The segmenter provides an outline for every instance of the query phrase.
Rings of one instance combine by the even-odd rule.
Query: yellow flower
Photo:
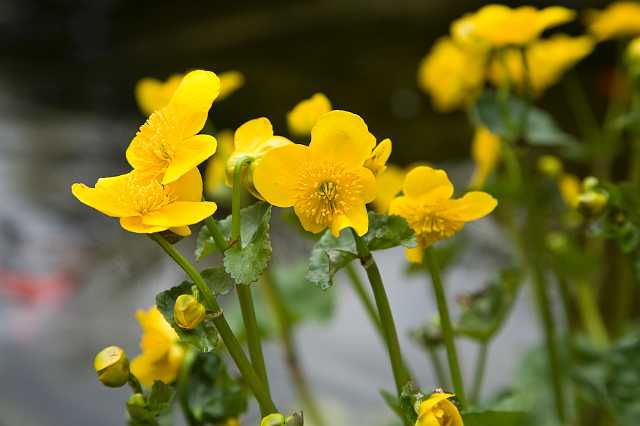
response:
[[[497,200],[485,192],[475,191],[465,194],[462,198],[452,199],[454,189],[444,170],[436,170],[426,166],[418,166],[408,173],[403,185],[403,195],[396,198],[390,204],[390,214],[404,217],[416,234],[417,248],[408,250],[407,257],[411,262],[420,262],[422,258],[422,251],[437,241],[450,237],[462,229],[465,223],[471,221],[479,219],[489,214],[497,206]]]
[[[579,201],[579,197],[581,193],[581,185],[579,180],[576,176],[569,174],[563,174],[558,181],[559,190],[562,197],[564,201],[568,206],[572,208],[576,208]]]
[[[168,105],[174,93],[179,86],[184,76],[181,74],[173,74],[164,82],[154,78],[143,78],[136,84],[135,95],[139,108],[145,115],[149,116],[155,111],[163,108]],[[219,74],[220,84],[220,91],[218,96],[218,100],[224,99],[244,85],[244,78],[243,74],[237,71],[228,71]]]
[[[234,149],[234,138],[232,130],[222,130],[217,134],[218,146],[216,154],[209,159],[206,166],[204,180],[205,192],[208,194],[217,194],[223,186],[226,180],[226,164],[230,156]]]
[[[400,168],[391,164],[383,172],[376,176],[377,188],[377,194],[372,203],[377,212],[385,214],[387,213],[392,200],[400,193],[406,173]]]
[[[585,17],[589,28],[589,32],[601,41],[613,38],[640,35],[640,6],[637,2],[625,1],[611,3],[606,9],[598,11],[594,10],[588,12]]]
[[[292,110],[287,113],[287,121],[289,130],[292,135],[299,136],[305,136],[310,134],[312,128],[321,116],[331,111],[332,107],[331,103],[327,97],[321,93],[316,93],[310,98],[299,102]]]
[[[164,318],[158,309],[154,306],[147,311],[139,310],[135,314],[141,326],[143,333],[140,343],[142,353],[131,361],[131,371],[143,385],[150,387],[156,379],[168,384],[174,381],[176,377],[184,356],[184,350],[179,341],[179,337],[168,322]]]
[[[161,184],[169,184],[208,158],[215,152],[217,143],[214,137],[202,134],[198,135],[207,120],[208,112],[219,91],[219,78],[212,72],[197,70],[186,75],[174,93],[168,105],[154,112],[140,129],[126,151],[126,159],[132,167],[153,176],[160,176]]]
[[[477,48],[489,48],[502,47],[510,45],[526,45],[540,36],[544,30],[573,20],[575,16],[575,12],[569,9],[558,6],[549,7],[539,10],[531,6],[523,6],[516,8],[495,4],[491,4],[481,8],[474,13],[468,14],[452,23],[451,32],[453,38],[462,45]]]
[[[134,170],[126,174],[99,179],[94,188],[78,183],[73,184],[71,189],[73,194],[78,200],[108,216],[119,218],[121,226],[126,230],[136,233],[154,233],[169,229],[175,233],[184,236],[190,235],[189,225],[197,223],[213,214],[217,208],[215,202],[202,202],[202,179],[197,168],[193,168],[176,181],[168,185],[164,185]]]
[[[484,184],[486,180],[494,170],[499,160],[501,151],[501,140],[487,129],[482,127],[476,129],[472,145],[472,157],[476,166],[470,183],[470,187],[475,188],[481,188]]]
[[[445,112],[465,106],[476,94],[481,89],[483,81],[483,71],[484,54],[467,49],[463,49],[449,38],[440,38],[420,64],[418,72],[418,84],[421,89],[430,95],[435,109]]]
[[[368,229],[368,219],[366,205],[376,197],[376,181],[372,172],[362,165],[370,157],[375,144],[375,138],[368,130],[367,126],[360,116],[344,111],[336,110],[322,116],[312,129],[310,146],[292,144],[269,151],[255,168],[254,177],[255,187],[265,200],[278,207],[292,207],[306,230],[317,234],[326,228],[330,228],[333,235],[338,236],[342,229],[351,227],[360,235],[364,235]]]
[[[533,42],[526,50],[526,54],[531,88],[536,95],[541,94],[545,89],[554,84],[561,78],[563,73],[592,52],[594,45],[593,39],[589,36],[571,37],[561,33],[550,38]],[[503,55],[501,59],[495,59],[492,63],[489,70],[489,79],[498,86],[507,78],[522,90],[525,83],[525,75],[521,53],[516,48],[503,50],[497,54]]]
[[[392,149],[392,141],[388,138],[380,142],[374,149],[370,157],[365,161],[364,166],[372,171],[376,176],[383,172],[386,168],[386,163],[390,156]]]
[[[449,399],[455,395],[443,393],[434,393],[427,399],[421,402],[418,409],[418,418],[414,426],[463,426],[463,420],[457,408]]]

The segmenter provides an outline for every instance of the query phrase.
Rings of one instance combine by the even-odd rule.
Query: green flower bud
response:
[[[578,201],[578,208],[583,214],[592,216],[601,213],[604,208],[608,202],[609,196],[607,192],[600,190],[591,190],[579,195]]]
[[[563,171],[563,167],[562,163],[556,156],[548,155],[544,155],[539,158],[537,164],[538,170],[544,175],[553,178],[558,177]]]
[[[302,412],[298,413],[295,413],[288,417],[287,417],[286,421],[286,425],[289,426],[303,426],[304,423],[303,414]]]
[[[582,183],[582,187],[584,192],[588,191],[593,190],[599,185],[599,181],[596,177],[592,176],[588,176],[583,179]]]
[[[282,414],[278,413],[273,413],[268,415],[263,418],[260,424],[260,426],[280,426],[285,425],[286,420],[284,416]]]
[[[136,407],[145,407],[146,405],[146,401],[144,395],[140,393],[133,393],[129,398],[127,402],[128,407],[129,406]]]
[[[206,313],[205,307],[200,303],[197,300],[194,296],[187,294],[181,294],[176,300],[174,307],[174,320],[179,327],[186,329],[194,329],[200,324],[205,317]]]
[[[120,387],[126,384],[129,378],[129,362],[123,349],[116,346],[111,346],[104,349],[97,354],[94,361],[94,367],[98,375],[99,380],[106,386],[111,387]]]

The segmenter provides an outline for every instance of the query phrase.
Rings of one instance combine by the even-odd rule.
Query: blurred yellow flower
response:
[[[558,184],[560,193],[564,201],[568,206],[572,208],[576,208],[578,204],[580,194],[582,193],[580,180],[576,176],[569,174],[564,173],[558,180]]]
[[[497,204],[497,200],[485,192],[476,191],[465,194],[462,198],[452,199],[454,190],[453,186],[444,170],[436,170],[426,166],[418,166],[408,173],[403,185],[403,195],[396,198],[390,204],[390,214],[404,217],[416,234],[417,247],[406,252],[409,261],[419,263],[422,259],[422,251],[436,242],[450,237],[462,229],[467,222],[479,219],[491,213]]]
[[[108,216],[120,218],[120,225],[126,230],[136,233],[154,233],[169,229],[174,233],[184,236],[190,235],[189,225],[197,223],[213,214],[217,207],[215,202],[202,202],[202,178],[197,168],[193,168],[176,181],[164,186],[155,179],[150,179],[135,170],[123,175],[98,179],[94,189],[78,182],[73,184],[71,188],[73,194],[78,200]]]
[[[364,166],[372,171],[376,176],[381,173],[386,169],[386,164],[390,156],[392,149],[392,141],[388,138],[377,144],[372,153],[370,157],[365,161]]]
[[[475,165],[475,169],[471,179],[470,188],[479,188],[483,187],[486,180],[493,172],[497,165],[500,157],[502,141],[499,138],[484,127],[477,128],[472,143],[472,155]]]
[[[530,6],[523,6],[515,8],[496,4],[491,4],[483,7],[474,13],[468,14],[453,22],[451,26],[451,32],[453,39],[461,45],[476,48],[497,48],[512,45],[520,46],[528,44],[540,36],[544,30],[574,20],[575,12],[567,8],[559,6],[548,7],[540,10]]]
[[[217,134],[218,146],[216,154],[208,160],[205,170],[204,182],[205,192],[208,194],[216,194],[223,188],[226,181],[226,164],[230,156],[234,149],[234,136],[232,130],[222,130]]]
[[[463,426],[463,420],[457,408],[449,399],[455,395],[443,393],[433,393],[428,399],[421,401],[418,410],[418,418],[414,426]]]
[[[150,387],[156,379],[168,384],[175,380],[184,356],[184,350],[179,341],[179,337],[157,308],[154,306],[147,311],[141,310],[136,311],[136,317],[142,329],[143,333],[140,343],[142,353],[131,361],[131,371],[144,386]]]
[[[377,194],[372,203],[377,212],[385,214],[388,212],[391,201],[400,193],[406,174],[401,168],[390,164],[383,172],[376,176],[377,188]]]
[[[312,128],[321,116],[331,111],[332,107],[331,103],[327,97],[321,93],[316,93],[310,98],[299,102],[292,110],[287,113],[287,121],[290,133],[296,136],[305,136],[310,134]]]
[[[454,110],[464,106],[472,100],[482,87],[484,76],[483,71],[484,54],[468,49],[463,49],[452,40],[446,37],[438,39],[430,51],[420,64],[418,72],[418,84],[421,89],[430,95],[435,109],[445,112]]]
[[[319,233],[328,227],[336,237],[343,228],[351,227],[360,235],[364,235],[368,229],[368,219],[366,204],[376,197],[376,181],[372,172],[362,165],[370,157],[375,144],[375,138],[368,130],[367,126],[360,116],[344,111],[336,110],[322,116],[312,129],[310,146],[292,144],[269,151],[256,166],[254,174],[255,187],[265,200],[278,207],[293,207],[305,230],[315,233]]]
[[[613,38],[640,35],[640,6],[637,2],[625,1],[611,3],[605,10],[591,10],[586,13],[585,18],[588,25],[589,32],[601,41]]]
[[[140,129],[126,151],[126,159],[133,168],[155,177],[159,176],[162,184],[169,184],[208,158],[215,152],[217,143],[213,136],[202,134],[198,135],[207,120],[208,112],[219,91],[219,79],[214,73],[196,69],[185,76],[166,107],[154,112]]]
[[[143,78],[136,84],[135,91],[135,95],[139,108],[145,115],[149,116],[155,111],[163,108],[168,105],[174,93],[180,84],[184,76],[181,74],[173,74],[165,81],[153,78]],[[220,82],[220,91],[218,96],[218,100],[224,99],[244,85],[244,78],[243,74],[237,71],[229,71],[218,74]]]
[[[594,47],[594,39],[588,36],[572,37],[563,34],[559,34],[547,39],[535,40],[526,50],[526,56],[531,87],[535,95],[540,95],[545,89],[554,84],[561,78],[563,73],[573,66],[579,61],[591,53]],[[497,87],[507,78],[522,91],[525,83],[525,76],[522,55],[518,49],[510,48],[498,53],[502,58],[494,60],[489,69],[489,78]]]

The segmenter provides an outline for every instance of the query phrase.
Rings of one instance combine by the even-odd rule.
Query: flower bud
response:
[[[284,416],[282,414],[278,413],[273,413],[268,415],[263,418],[260,424],[260,426],[278,426],[285,425],[286,420]]]
[[[608,201],[609,197],[608,193],[602,190],[591,190],[581,194],[578,198],[578,210],[584,214],[592,216],[601,213]]]
[[[304,422],[303,413],[301,412],[299,413],[295,413],[290,416],[286,418],[286,425],[289,426],[303,426]]]
[[[200,303],[199,303],[195,297],[189,294],[181,294],[176,300],[174,307],[174,320],[179,327],[186,329],[194,329],[200,324],[205,317],[206,313],[205,307]]]
[[[588,176],[583,179],[582,183],[582,187],[584,192],[588,191],[593,190],[599,185],[599,181],[596,177],[592,176]]]
[[[99,380],[106,386],[111,387],[120,387],[126,384],[129,378],[129,362],[123,349],[116,346],[111,346],[104,349],[97,354],[94,361],[94,368],[98,375]]]
[[[539,158],[537,164],[538,170],[544,175],[549,177],[554,178],[558,176],[562,173],[563,169],[562,163],[556,156],[550,155],[544,155]]]
[[[556,253],[560,253],[565,251],[568,247],[568,241],[566,235],[560,232],[552,232],[547,235],[545,239],[546,245],[551,252]]]
[[[146,405],[146,401],[144,395],[140,393],[133,393],[129,398],[126,405],[130,406],[141,407],[145,407]]]

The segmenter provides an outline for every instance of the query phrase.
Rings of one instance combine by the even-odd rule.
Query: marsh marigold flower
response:
[[[377,193],[375,198],[372,203],[375,209],[379,213],[386,214],[388,211],[392,200],[399,194],[402,189],[403,182],[406,175],[405,170],[393,165],[389,165],[383,172],[376,176],[377,186]]]
[[[526,57],[529,70],[529,80],[534,94],[539,95],[547,88],[559,81],[564,73],[582,59],[590,54],[594,47],[594,39],[588,36],[572,37],[562,34],[557,34],[548,39],[538,40],[532,43],[526,50]],[[523,91],[525,82],[525,75],[523,61],[521,53],[518,49],[511,48],[497,54],[504,56],[500,59],[495,59],[492,63],[489,70],[489,78],[496,85],[500,85],[507,78]]]
[[[255,187],[265,200],[278,207],[293,207],[304,229],[317,234],[327,228],[337,237],[343,228],[351,227],[360,235],[364,235],[368,229],[368,219],[366,204],[376,197],[376,182],[373,172],[362,165],[371,156],[375,141],[374,136],[369,132],[366,124],[359,116],[345,111],[335,110],[322,116],[313,127],[309,146],[292,144],[269,151],[255,168],[254,179]]]
[[[462,229],[467,222],[479,219],[489,214],[497,205],[497,200],[485,192],[475,191],[465,194],[462,198],[452,199],[454,189],[445,171],[435,169],[425,166],[419,166],[410,171],[407,175],[403,185],[403,195],[396,198],[390,204],[390,214],[400,216],[406,219],[409,225],[416,233],[417,247],[413,249],[408,249],[406,254],[409,261],[416,263],[421,262],[423,250],[438,241],[450,237]]]
[[[540,36],[544,30],[574,20],[575,12],[564,7],[556,6],[548,7],[540,10],[530,6],[523,6],[515,8],[496,4],[491,4],[481,8],[474,13],[468,14],[453,22],[451,26],[451,32],[453,39],[461,45],[476,48],[498,48],[513,45],[520,46],[528,44]]]
[[[418,418],[414,426],[463,426],[463,420],[457,408],[449,399],[455,395],[443,393],[434,393],[425,400],[421,401],[417,410]]]
[[[179,86],[184,76],[181,74],[173,74],[165,81],[153,78],[143,78],[136,84],[135,91],[135,97],[141,111],[146,115],[150,115],[155,111],[163,108],[168,105],[174,93]],[[237,71],[229,71],[218,74],[220,82],[220,90],[217,99],[220,100],[224,99],[244,85],[244,78],[243,74]]]
[[[484,127],[477,128],[472,143],[472,155],[475,165],[475,169],[470,182],[470,187],[475,188],[481,188],[484,184],[487,178],[492,174],[496,167],[500,158],[502,140]]]
[[[209,135],[199,134],[207,120],[208,112],[219,91],[220,85],[218,77],[212,72],[197,70],[189,73],[185,76],[169,101],[168,105],[152,113],[144,125],[142,125],[126,151],[126,159],[133,168],[154,177],[159,176],[162,184],[167,184],[176,180],[184,174],[211,156],[215,152],[217,143],[215,138]]]
[[[184,329],[194,329],[203,321],[206,315],[206,309],[193,295],[187,294],[183,294],[177,297],[174,307],[174,320],[178,326]]]
[[[153,233],[168,230],[183,236],[191,235],[188,225],[195,224],[212,215],[216,210],[216,203],[202,201],[202,178],[197,168],[193,168],[176,181],[166,185],[134,170],[126,174],[99,179],[94,188],[78,183],[72,185],[72,193],[78,200],[108,216],[120,218],[120,224],[125,230],[136,233]]]
[[[332,107],[331,103],[327,97],[321,93],[316,93],[310,98],[299,102],[292,110],[287,113],[287,121],[290,133],[296,136],[305,136],[310,134],[312,128],[321,116],[331,111]]]
[[[418,72],[418,84],[420,88],[430,95],[435,109],[445,112],[454,110],[464,106],[473,99],[482,86],[484,78],[483,69],[484,53],[462,48],[449,38],[440,38],[434,45],[430,51],[420,64]]]
[[[155,306],[146,311],[139,310],[135,313],[143,332],[140,344],[142,353],[131,361],[131,371],[143,385],[150,387],[156,379],[168,384],[175,380],[184,356],[184,350],[179,341],[179,337]]]
[[[613,38],[640,35],[640,3],[629,1],[613,2],[605,10],[595,10],[589,11],[586,15],[586,21],[588,25],[589,32],[601,41]]]

